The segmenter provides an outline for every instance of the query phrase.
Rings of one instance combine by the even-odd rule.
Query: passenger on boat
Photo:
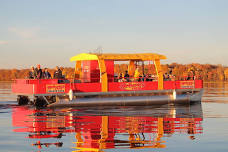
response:
[[[142,81],[146,81],[147,76],[148,75],[144,74],[142,80]]]
[[[140,82],[144,81],[144,78],[141,74],[138,79],[138,82]]]
[[[51,79],[51,75],[48,70],[48,68],[45,68],[43,72],[43,79]]]
[[[170,79],[169,75],[167,74],[169,73],[165,73],[164,75],[164,79],[165,81],[169,81]]]
[[[41,79],[42,77],[42,70],[40,64],[38,64],[36,69],[35,70],[35,78],[37,79]]]
[[[57,66],[56,65],[56,70],[55,70],[53,78],[56,79],[62,79],[63,77],[62,78],[62,73],[61,69]]]
[[[175,81],[175,75],[169,75],[171,81]]]
[[[193,75],[195,75],[193,71],[191,70],[188,75],[187,80],[194,80],[195,78],[195,76]]]
[[[35,70],[33,66],[31,66],[31,69],[28,74],[28,78],[30,79],[34,79],[35,77]]]
[[[124,74],[120,73],[118,78],[118,82],[123,82],[123,75]]]
[[[127,70],[125,72],[124,78],[126,82],[129,82],[130,81],[129,77],[130,77]]]
[[[145,81],[149,81],[150,77],[150,75],[148,74],[146,74],[145,79]]]
[[[140,71],[139,73],[139,68],[137,67],[134,74],[134,81],[139,81]]]
[[[168,74],[171,75],[172,75],[173,69],[173,67],[169,67],[168,70]]]

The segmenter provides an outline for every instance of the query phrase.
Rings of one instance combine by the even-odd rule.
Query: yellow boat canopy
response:
[[[83,53],[79,54],[79,55],[71,57],[70,59],[71,63],[72,61],[76,61],[75,71],[75,75],[80,75],[81,71],[81,61],[96,60],[98,60],[99,67],[101,76],[100,80],[102,85],[102,90],[103,92],[107,92],[108,90],[108,81],[105,63],[105,60],[122,61],[130,61],[129,72],[132,73],[133,68],[132,68],[134,65],[134,61],[154,61],[157,75],[158,77],[158,89],[163,89],[163,76],[162,69],[160,64],[160,60],[162,59],[166,59],[166,56],[153,53],[148,53],[128,54],[103,54]]]
[[[166,56],[153,53],[147,53],[131,54],[98,54],[86,53],[82,53],[76,56],[71,57],[70,59],[71,63],[73,61],[77,61],[94,60],[99,60],[99,58],[101,58],[105,60],[109,60],[122,61],[130,60],[141,61],[148,61],[155,60],[166,59]]]

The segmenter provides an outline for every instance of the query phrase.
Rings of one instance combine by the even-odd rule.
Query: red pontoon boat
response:
[[[147,105],[156,104],[179,103],[187,103],[200,102],[201,100],[203,89],[203,81],[195,79],[187,80],[164,79],[162,68],[160,62],[161,59],[167,59],[164,55],[150,53],[132,54],[101,54],[83,53],[71,58],[70,61],[76,62],[74,79],[16,79],[12,84],[12,92],[18,95],[18,103],[21,104],[33,103],[38,106],[42,105],[55,106],[93,106],[104,105],[108,106],[115,105]],[[114,62],[120,62],[125,61],[129,62],[128,69],[129,77],[124,79],[117,78],[114,73]],[[152,78],[145,79],[144,62],[153,61],[155,67],[156,75]],[[133,78],[138,63],[142,63],[140,64],[142,71],[142,77],[138,78]]]

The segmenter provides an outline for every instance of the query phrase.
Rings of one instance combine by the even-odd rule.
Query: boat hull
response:
[[[157,92],[159,91],[150,94],[148,93],[137,93],[137,92],[128,96],[128,94],[114,94],[116,93],[109,94],[95,95],[94,94],[81,97],[74,99],[70,101],[61,100],[58,102],[48,105],[48,107],[77,107],[98,106],[138,106],[155,105],[159,105],[173,103],[184,104],[188,104],[197,102],[201,102],[201,98],[203,93],[203,89],[199,89],[197,90],[193,90],[191,91],[185,90],[185,92],[182,92],[174,90],[167,92]],[[117,95],[119,96],[114,96]]]

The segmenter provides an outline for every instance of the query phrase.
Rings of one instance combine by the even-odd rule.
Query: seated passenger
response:
[[[120,73],[118,78],[118,82],[123,82],[123,78],[122,73]]]
[[[147,76],[148,75],[144,74],[142,80],[142,81],[146,81]]]
[[[143,78],[141,74],[138,79],[138,82],[142,82],[143,80]]]
[[[135,81],[139,81],[140,80],[139,75],[140,77],[140,73],[138,68],[136,68],[134,75],[134,79]]]
[[[130,77],[127,70],[125,72],[124,78],[126,82],[129,82],[130,81],[129,77]]]
[[[191,70],[188,75],[187,80],[194,80],[195,76],[194,77],[194,72]]]
[[[34,79],[35,77],[35,71],[33,66],[31,66],[31,69],[28,74],[28,78],[30,79]]]
[[[56,79],[62,79],[63,77],[62,76],[62,72],[58,66],[56,66],[56,70],[55,70],[53,78]]]
[[[175,81],[175,75],[170,75],[170,79],[171,81]]]
[[[146,77],[146,81],[153,81],[153,79],[151,75],[152,74],[147,74]]]
[[[49,69],[45,68],[43,74],[43,79],[51,79],[51,75],[48,70]]]
[[[170,79],[168,74],[166,73],[165,72],[164,76],[163,76],[165,81],[169,81]]]

